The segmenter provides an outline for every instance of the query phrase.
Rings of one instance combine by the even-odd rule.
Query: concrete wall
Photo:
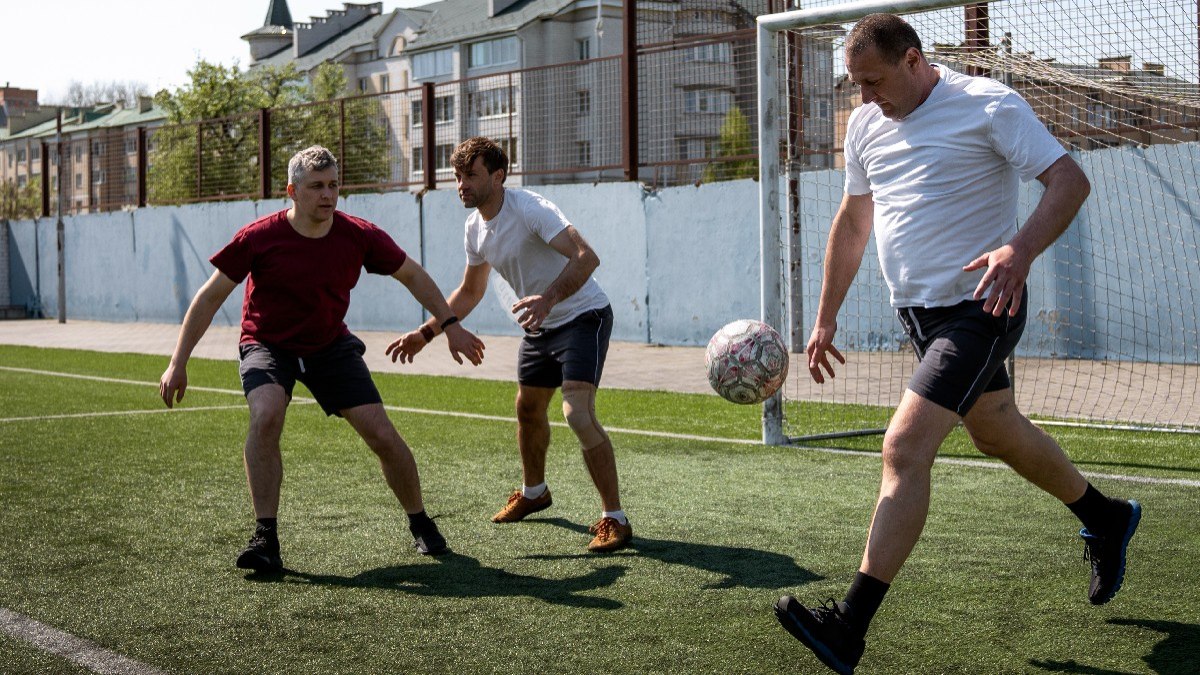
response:
[[[1200,297],[1200,214],[1192,212],[1200,153],[1196,145],[1156,146],[1144,149],[1116,149],[1086,153],[1078,158],[1095,187],[1077,222],[1037,261],[1029,279],[1029,321],[1019,353],[1023,355],[1170,362],[1200,362],[1200,329],[1194,298]],[[745,180],[649,192],[634,183],[532,187],[560,206],[598,252],[602,264],[595,275],[611,299],[615,315],[614,340],[701,346],[725,322],[759,315],[758,182]],[[130,212],[66,218],[67,317],[111,321],[180,322],[194,293],[213,270],[207,261],[245,223],[287,205],[283,200],[150,208]],[[340,207],[379,225],[427,269],[446,295],[458,285],[464,268],[463,223],[467,214],[453,190],[437,190],[419,197],[407,192],[348,196]],[[802,346],[816,313],[825,240],[843,188],[840,170],[802,173],[799,257],[793,263],[798,279],[795,343]],[[905,341],[887,299],[872,241],[839,320],[839,344],[846,350],[895,350]],[[56,315],[57,271],[53,220],[11,222],[9,230],[9,283],[13,304],[33,304],[39,285],[45,315]],[[408,330],[424,318],[420,307],[393,279],[364,274],[353,294],[347,322],[353,329]],[[493,292],[488,294],[465,324],[482,335],[516,335],[520,332]],[[235,325],[240,318],[241,291],[228,300],[215,321]],[[1021,187],[1023,216],[1032,210],[1042,191],[1033,181]]]

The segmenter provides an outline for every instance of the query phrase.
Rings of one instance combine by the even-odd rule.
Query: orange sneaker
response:
[[[497,523],[517,522],[532,514],[550,507],[552,503],[550,490],[547,488],[541,496],[535,499],[529,499],[524,497],[520,489],[514,491],[508,499],[506,506],[492,517],[492,522]]]
[[[632,529],[630,523],[622,524],[614,518],[604,517],[589,528],[589,532],[595,535],[587,548],[592,552],[607,552],[622,548],[629,544],[632,536]]]

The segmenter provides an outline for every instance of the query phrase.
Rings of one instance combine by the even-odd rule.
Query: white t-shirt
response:
[[[883,274],[889,286],[892,306],[948,307],[971,297],[985,270],[966,273],[960,268],[975,258],[1008,242],[1017,230],[1017,180],[1033,180],[1066,153],[1018,93],[994,80],[963,75],[936,64],[941,76],[927,99],[903,120],[887,119],[876,104],[862,105],[850,115],[845,146],[846,170],[845,191],[851,195],[872,194],[874,206],[874,232]]]
[[[566,267],[568,260],[548,243],[571,224],[552,202],[533,192],[521,189],[505,189],[501,211],[491,220],[486,222],[476,209],[466,219],[465,246],[468,265],[490,264],[513,289],[519,298],[542,294]],[[589,278],[577,292],[555,305],[543,322],[542,327],[548,329],[563,325],[583,312],[608,306],[609,300],[594,278]]]

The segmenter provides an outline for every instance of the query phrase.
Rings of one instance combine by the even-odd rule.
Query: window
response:
[[[18,188],[24,188],[27,183],[27,179],[25,175],[21,175],[17,177],[17,184]]]
[[[451,169],[450,158],[453,152],[455,146],[452,144],[440,144],[435,146],[435,165],[438,170],[447,170]],[[419,146],[414,146],[411,161],[412,172],[423,172],[423,148]]]
[[[439,123],[450,122],[454,120],[454,95],[436,97],[434,102],[435,114],[435,123]],[[411,101],[411,107],[412,125],[414,128],[423,126],[423,102],[419,100]]]
[[[102,184],[106,182],[106,176],[104,168],[93,172],[93,184]]]
[[[77,143],[76,142],[74,149],[74,160],[77,164],[82,161],[82,145]]]
[[[1113,119],[1112,110],[1103,103],[1095,102],[1088,103],[1087,121],[1088,125],[1096,127],[1107,128],[1113,126]]]
[[[358,78],[358,90],[361,94],[369,91],[369,78],[364,77],[362,78]]]
[[[31,150],[31,159],[36,161],[41,159],[41,149],[39,145],[34,145]]]
[[[506,88],[494,88],[469,93],[469,107],[473,116],[478,118],[508,115],[513,112],[510,96],[510,90]]]
[[[683,60],[688,61],[709,62],[728,63],[732,62],[732,51],[730,43],[717,43],[713,44],[702,45],[688,49],[683,52]]]
[[[83,178],[82,174],[77,173],[75,176],[75,189],[81,189],[83,183],[82,178]]]
[[[711,113],[724,114],[729,110],[731,97],[730,92],[722,90],[685,90],[684,95],[684,111],[688,113]]]
[[[582,141],[577,143],[577,162],[578,166],[592,166],[592,158],[591,141]]]
[[[578,60],[587,60],[591,58],[592,47],[592,38],[585,38],[576,40],[577,50],[577,56]]]
[[[424,79],[451,74],[453,70],[453,51],[450,47],[445,49],[417,54],[412,57],[412,67],[414,79]]]
[[[18,148],[16,155],[16,161],[19,163],[24,163],[26,160],[26,151],[22,148]]]
[[[92,155],[97,156],[101,156],[106,154],[106,144],[100,141],[94,141],[91,147],[91,151]]]
[[[591,111],[590,98],[590,91],[586,90],[577,91],[577,115],[589,115]]]
[[[518,164],[517,155],[517,138],[496,138],[495,141],[504,151],[509,160],[510,170],[514,166]]]
[[[132,154],[136,152],[137,143],[135,138],[127,138],[124,143],[124,152],[127,154]]]
[[[379,92],[386,92],[390,90],[390,79],[389,74],[384,73],[379,76]]]
[[[518,41],[515,35],[503,38],[474,43],[470,45],[469,56],[469,67],[477,68],[516,63],[518,59]]]

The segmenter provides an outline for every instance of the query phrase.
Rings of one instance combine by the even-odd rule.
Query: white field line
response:
[[[109,411],[65,414],[19,417],[0,418],[0,423],[84,418],[136,415],[148,415],[178,412],[191,412],[238,409],[243,410],[247,407],[243,404],[238,405],[208,406],[168,409]]]
[[[614,427],[606,427],[608,432],[681,440],[757,446],[762,444],[761,440],[724,438],[698,435]],[[1085,477],[1145,484],[1166,485],[1200,488],[1200,480],[1087,472],[1081,472]],[[516,423],[514,418],[502,416],[384,405],[385,410],[412,414],[431,415],[507,423]],[[158,383],[58,372],[0,366],[0,370],[144,386],[157,386]],[[1009,468],[1003,462],[939,457],[935,461],[941,464],[996,470]],[[805,449],[824,453],[879,458],[879,454],[874,452],[816,447],[805,447]],[[196,387],[188,387],[200,391],[242,395],[242,390]],[[305,397],[296,397],[292,400],[297,403],[314,403],[313,399]],[[550,422],[551,426],[567,429],[568,424],[561,422]]]
[[[0,608],[0,630],[17,639],[30,643],[44,651],[59,656],[94,672],[109,675],[163,675],[164,671],[106,649],[90,641],[64,632],[4,608]]]

